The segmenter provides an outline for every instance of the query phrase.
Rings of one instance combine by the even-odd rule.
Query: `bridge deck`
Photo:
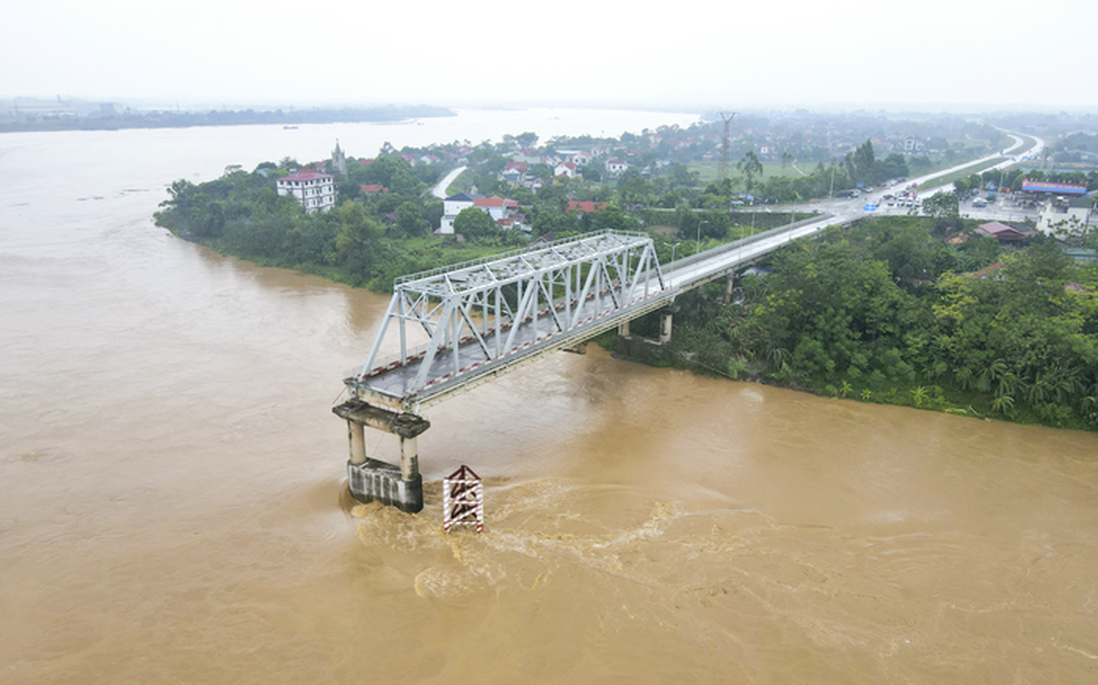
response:
[[[536,320],[529,318],[520,323],[511,343],[508,356],[501,359],[491,359],[472,335],[462,339],[456,356],[452,347],[442,348],[437,352],[426,373],[428,381],[417,397],[420,404],[446,394],[483,376],[491,375],[543,352],[580,343],[622,323],[661,306],[670,300],[666,291],[646,297],[635,297],[623,308],[613,309],[609,292],[603,293],[602,301],[593,297],[581,304],[573,303],[573,311],[580,311],[580,325],[564,333],[557,330],[548,307],[542,308]],[[397,403],[416,391],[415,382],[424,362],[423,352],[410,355],[407,363],[389,362],[377,373],[369,375],[360,385],[361,390],[370,393],[375,401]],[[490,351],[505,343],[493,330],[481,335]],[[559,312],[564,306],[558,301],[554,308]],[[508,328],[504,333],[504,338],[510,336]]]

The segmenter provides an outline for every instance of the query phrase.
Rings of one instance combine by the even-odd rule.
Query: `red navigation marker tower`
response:
[[[480,477],[467,466],[463,465],[443,480],[443,505],[444,529],[448,532],[453,525],[475,525],[478,533],[482,533],[484,520],[483,505],[483,483]]]

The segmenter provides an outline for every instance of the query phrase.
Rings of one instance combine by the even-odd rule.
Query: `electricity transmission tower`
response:
[[[728,176],[729,164],[730,140],[730,123],[737,113],[726,114],[721,111],[720,115],[724,123],[723,132],[721,158],[718,173],[718,182],[725,180]]]

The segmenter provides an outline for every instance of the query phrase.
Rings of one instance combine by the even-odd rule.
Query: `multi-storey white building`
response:
[[[321,212],[327,211],[335,206],[335,184],[333,175],[319,173],[311,170],[304,170],[276,180],[276,188],[279,196],[292,195],[298,199],[306,213]]]

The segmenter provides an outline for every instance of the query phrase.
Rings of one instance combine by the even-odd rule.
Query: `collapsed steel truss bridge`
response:
[[[658,263],[651,238],[645,234],[605,231],[575,239],[553,242],[537,249],[521,251],[400,278],[394,284],[394,292],[367,361],[361,368],[345,373],[345,382],[353,397],[410,412],[457,390],[463,389],[547,351],[574,345],[668,303],[671,289]],[[386,342],[400,351],[384,361],[378,357]],[[428,342],[412,347],[414,337]]]

